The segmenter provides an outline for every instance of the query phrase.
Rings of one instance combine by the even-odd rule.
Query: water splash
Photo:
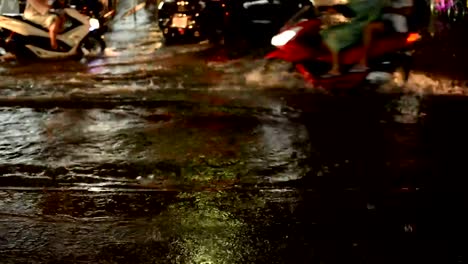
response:
[[[425,73],[417,72],[412,72],[407,83],[402,83],[399,81],[386,84],[379,87],[378,91],[382,93],[395,93],[395,92],[411,94],[416,94],[420,96],[429,95],[444,95],[448,94],[459,95],[467,95],[468,93],[467,85],[463,83],[464,82],[441,77],[432,77]]]

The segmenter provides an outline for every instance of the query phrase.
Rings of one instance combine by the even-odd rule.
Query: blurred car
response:
[[[271,37],[276,34],[285,22],[305,5],[311,5],[310,0],[194,0],[161,0],[158,9],[158,15],[159,25],[167,42],[172,42],[183,39],[208,39],[215,41],[222,39],[230,41],[240,38],[256,41],[264,41],[268,42]]]
[[[311,0],[245,0],[239,1],[233,0],[230,4],[231,17],[230,18],[229,27],[234,30],[234,34],[240,34],[241,37],[245,37],[250,40],[260,42],[265,41],[269,42],[272,36],[276,34],[280,29],[289,19],[306,5],[311,5]]]

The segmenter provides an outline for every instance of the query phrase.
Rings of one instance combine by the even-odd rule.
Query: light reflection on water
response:
[[[308,169],[297,166],[296,162],[305,158],[307,150],[306,143],[308,139],[301,125],[284,118],[246,116],[241,113],[218,112],[216,113],[192,111],[188,113],[157,109],[139,109],[125,108],[108,110],[100,109],[60,109],[38,112],[26,108],[15,110],[5,108],[0,113],[2,123],[0,148],[4,166],[24,166],[23,173],[44,177],[57,177],[48,170],[52,169],[58,172],[58,180],[66,180],[67,184],[93,183],[97,184],[106,183],[124,184],[118,178],[135,180],[141,176],[140,184],[151,187],[184,184],[191,179],[196,182],[226,181],[231,182],[248,174],[256,181],[264,181],[261,171],[270,169],[279,171],[277,175],[268,176],[270,181],[293,179],[300,179]],[[26,166],[35,166],[33,171],[29,172]]]
[[[42,114],[31,109],[13,109],[3,108],[0,112],[0,140],[1,162],[2,164],[14,162],[26,163],[34,159],[38,159],[40,158],[42,150],[36,146],[44,144],[47,140],[44,138],[45,130],[43,124]],[[39,159],[37,162],[41,162]]]
[[[272,198],[280,198],[277,193],[240,193],[214,192],[143,194],[124,194],[114,193],[93,195],[70,192],[32,193],[17,193],[13,195],[0,191],[0,214],[15,218],[15,221],[2,222],[0,230],[8,245],[0,244],[0,250],[7,253],[4,259],[10,260],[9,249],[28,250],[35,255],[35,259],[40,261],[64,257],[92,261],[108,261],[118,258],[122,260],[138,259],[140,263],[154,263],[154,259],[161,259],[163,263],[243,263],[256,260],[282,258],[281,251],[276,251],[287,246],[280,233],[273,233],[263,238],[259,236],[263,229],[275,230],[275,226],[280,228],[285,215],[274,217],[276,213],[288,212],[280,207],[284,201]],[[289,207],[293,206],[300,198],[299,193],[287,193]],[[263,227],[255,228],[254,222],[263,222]],[[23,256],[17,256],[16,261],[21,260]],[[124,248],[118,246],[125,244]]]

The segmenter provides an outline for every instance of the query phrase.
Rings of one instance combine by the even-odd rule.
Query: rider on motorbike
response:
[[[50,12],[51,8],[52,7],[48,4],[48,0],[27,0],[27,1],[24,13],[24,18],[29,20],[37,24],[41,25],[49,30],[49,35],[52,49],[58,49],[58,46],[56,38],[57,35],[62,28],[64,23],[64,19],[62,16]]]
[[[358,64],[350,70],[354,72],[368,71],[368,52],[371,46],[373,37],[377,33],[407,33],[409,29],[408,20],[408,16],[412,15],[414,5],[413,0],[390,0],[390,3],[382,9],[383,14],[381,19],[374,21],[370,23],[364,28],[363,41],[364,47],[364,51],[363,56],[359,64]]]
[[[381,10],[384,4],[384,0],[349,0],[348,6],[354,14],[354,15],[350,23],[343,24],[325,29],[321,32],[324,46],[329,50],[332,56],[332,69],[325,75],[322,77],[330,77],[340,75],[340,67],[339,52],[344,49],[360,41],[365,27],[371,22],[377,20],[381,14]],[[333,7],[329,11],[334,12]]]

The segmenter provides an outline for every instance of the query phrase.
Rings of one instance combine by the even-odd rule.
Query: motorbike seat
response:
[[[373,41],[372,39],[373,44],[370,49],[372,49],[379,46],[382,42],[386,43],[387,42],[394,43],[393,39],[394,40],[398,40],[399,43],[402,38],[404,38],[405,39],[407,34],[405,33],[383,33],[385,34],[378,35],[378,34],[374,36]],[[344,49],[344,53],[347,50],[358,48],[362,48],[363,43],[362,42],[358,42]],[[387,49],[393,49],[398,48],[393,45],[391,46],[385,47],[387,51]]]
[[[10,18],[17,20],[23,21],[24,19],[22,14],[20,13],[5,13],[3,14],[2,15],[2,16]]]
[[[400,50],[405,47],[406,42],[407,34],[395,33],[386,34],[375,39],[369,51],[369,57],[377,57],[393,52]],[[364,50],[362,44],[363,43],[357,43],[346,48],[340,52],[340,58],[341,64],[346,65],[351,65],[356,63],[362,58]],[[319,56],[317,60],[322,61],[331,62],[331,54],[327,50],[323,49],[321,53],[325,55]]]

